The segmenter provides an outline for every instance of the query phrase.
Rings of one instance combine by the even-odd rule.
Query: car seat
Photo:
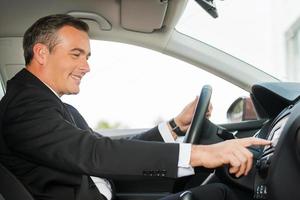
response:
[[[34,200],[30,193],[29,193],[18,179],[7,169],[0,163],[0,200]]]

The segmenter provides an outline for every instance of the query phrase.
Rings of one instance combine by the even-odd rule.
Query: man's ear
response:
[[[47,59],[47,57],[49,53],[48,47],[46,45],[39,43],[38,43],[33,46],[33,59],[41,65],[44,65]]]

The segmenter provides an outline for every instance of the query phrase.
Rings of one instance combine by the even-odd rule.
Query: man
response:
[[[176,135],[167,123],[161,125],[131,139],[112,140],[94,133],[87,125],[80,125],[82,120],[78,121],[60,99],[63,94],[78,94],[80,82],[84,75],[90,71],[87,61],[90,55],[90,48],[87,24],[77,19],[67,15],[52,15],[40,19],[31,26],[24,34],[23,45],[26,68],[20,71],[15,77],[8,81],[7,92],[1,101],[2,117],[2,134],[6,145],[1,152],[0,161],[18,177],[33,196],[37,199],[70,199],[82,200],[111,198],[104,190],[99,192],[89,176],[106,177],[111,177],[120,175],[177,177],[194,174],[192,167],[199,166],[213,168],[229,163],[230,172],[238,176],[247,175],[252,165],[252,155],[245,147],[253,145],[268,145],[268,141],[251,138],[228,141],[212,145],[199,145],[164,143],[176,139]],[[229,199],[230,195],[225,187],[217,185],[213,187],[208,186],[192,189],[198,198],[205,197],[212,199]],[[174,120],[179,127],[181,131],[186,131],[190,124],[197,99],[185,108]],[[175,195],[169,198],[179,197]]]

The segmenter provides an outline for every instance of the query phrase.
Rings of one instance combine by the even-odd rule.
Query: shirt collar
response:
[[[43,82],[55,95],[59,98],[61,97],[47,84]]]

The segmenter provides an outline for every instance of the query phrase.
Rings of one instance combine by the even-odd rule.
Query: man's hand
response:
[[[184,108],[180,113],[180,114],[175,117],[174,120],[175,122],[179,127],[181,131],[186,132],[190,125],[193,118],[194,113],[196,108],[197,102],[198,104],[199,97],[197,96],[194,100],[184,107]]]
[[[206,113],[206,118],[210,119],[209,118],[211,117],[213,109],[213,107],[211,103],[210,102]]]
[[[179,127],[181,131],[186,132],[188,129],[190,125],[193,118],[196,107],[199,100],[199,99],[198,95],[194,100],[184,107],[184,108],[179,115],[177,115],[174,119],[175,122]],[[207,114],[206,112],[206,116],[208,119],[211,115],[212,111],[213,108],[211,102],[208,107]]]
[[[229,165],[229,172],[233,174],[237,177],[243,175],[247,175],[250,170],[252,166],[253,160],[253,155],[246,147],[256,145],[263,146],[271,144],[271,141],[256,138],[250,137],[252,138],[235,139],[231,140],[227,140],[216,144],[208,145],[192,145],[191,159],[190,163],[192,167],[201,166],[208,168],[215,168],[227,164]]]

